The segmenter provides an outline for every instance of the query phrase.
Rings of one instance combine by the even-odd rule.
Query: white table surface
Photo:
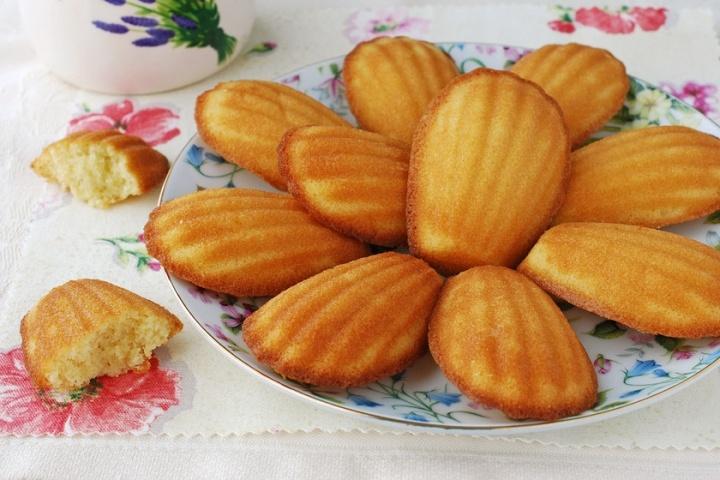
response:
[[[161,436],[82,438],[0,438],[0,478],[289,478],[529,478],[635,478],[720,478],[720,449],[694,451],[559,447],[551,444],[516,442],[504,440],[360,433],[327,434],[326,433],[271,434],[202,438],[172,438]],[[384,6],[389,3],[378,0],[354,2],[335,0],[292,1],[288,0],[257,0],[259,17],[281,11],[343,6]],[[720,0],[677,0],[670,2],[642,2],[654,5],[710,7],[720,13]],[[3,215],[0,219],[1,230],[23,228]],[[399,1],[392,2],[401,5],[439,5],[440,1]],[[0,2],[5,12],[0,14],[0,35],[8,9],[12,10],[15,2]],[[452,5],[487,3],[455,0]],[[563,1],[567,5],[588,5],[589,2]],[[0,184],[0,195],[7,199],[3,191],[6,187]],[[541,4],[546,2],[526,0],[525,3]],[[0,70],[7,59],[0,58]],[[0,123],[12,120],[0,116]],[[0,153],[8,146],[0,144]]]

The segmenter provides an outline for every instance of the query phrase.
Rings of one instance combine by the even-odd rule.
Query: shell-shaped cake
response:
[[[405,218],[407,175],[409,156],[409,145],[379,134],[343,127],[309,126],[291,130],[284,137],[278,150],[280,170],[287,182],[289,192],[320,222],[342,233],[369,243],[386,246],[396,246],[406,243],[406,222]]]
[[[76,132],[46,147],[40,156],[32,162],[31,167],[37,174],[71,192],[73,196],[96,208],[105,208],[129,197],[143,194],[162,182],[168,170],[168,160],[139,137],[123,134],[114,130]]]
[[[149,367],[149,359],[154,349],[163,344],[182,329],[182,323],[166,309],[134,293],[104,281],[91,279],[83,279],[70,281],[51,290],[26,314],[21,323],[22,348],[26,367],[35,385],[42,389],[52,389],[65,392],[85,386],[94,378],[103,375],[115,376],[131,370],[140,371]]]
[[[676,234],[640,226],[603,223],[565,223],[551,228],[540,239],[518,269],[547,291],[579,307],[643,332],[681,338],[697,338],[709,336],[720,336],[720,252],[708,246]]]
[[[445,272],[456,272],[482,264],[513,266],[520,261],[547,226],[562,202],[569,168],[569,146],[561,112],[556,103],[537,86],[511,73],[479,68],[456,79],[437,97],[420,123],[412,147],[408,184],[408,242],[412,252]]]
[[[544,46],[526,55],[510,68],[512,72],[539,85],[558,102],[562,110],[568,128],[571,145],[577,146],[583,143],[589,136],[603,125],[622,107],[629,88],[629,83],[624,64],[606,50],[575,43],[569,43],[562,45],[553,44]]]
[[[474,401],[500,409],[510,418],[551,420],[579,413],[591,407],[596,401],[597,381],[590,359],[565,317],[550,297],[526,277],[505,267],[482,266],[473,268],[449,279],[443,288],[429,325],[429,344],[432,355],[448,378],[466,395]]]
[[[438,47],[431,43],[406,37],[380,37],[359,44],[346,56],[342,72],[350,108],[362,128],[411,143],[415,127],[430,102],[449,81],[460,74],[452,59]]]
[[[221,83],[199,96],[196,102],[195,117],[199,135],[207,144],[227,160],[249,170],[258,175],[278,189],[285,190],[285,183],[278,170],[276,151],[279,142],[284,133],[291,128],[306,125],[333,125],[350,126],[343,119],[318,101],[285,85],[267,81],[242,80]]]
[[[181,197],[157,207],[151,214],[144,231],[149,253],[159,260],[167,271],[201,287],[238,296],[255,296],[274,295],[302,280],[326,269],[369,254],[368,248],[357,240],[346,237],[319,224],[288,194],[270,193],[257,190],[224,188],[205,190]]]
[[[662,126],[621,132],[590,144],[573,152],[571,156],[571,174],[565,200],[554,220],[555,224],[570,222],[601,222],[630,224],[657,227],[684,222],[701,217],[720,209],[720,140],[710,135],[682,126]]]
[[[402,371],[426,350],[428,320],[442,284],[442,278],[423,261],[408,255],[389,252],[364,258],[327,270],[292,287],[270,300],[247,319],[243,326],[243,338],[255,356],[285,377],[315,385],[341,387],[359,386]]]

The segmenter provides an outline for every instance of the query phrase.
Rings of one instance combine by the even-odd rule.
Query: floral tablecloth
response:
[[[159,263],[148,255],[140,231],[157,198],[157,191],[103,211],[92,209],[34,176],[27,167],[44,145],[74,130],[115,128],[142,137],[173,160],[195,130],[192,115],[195,96],[219,81],[240,78],[270,79],[299,66],[346,52],[357,42],[380,35],[403,34],[439,41],[464,40],[533,47],[552,42],[578,41],[610,49],[627,64],[630,73],[653,82],[720,121],[720,54],[711,10],[673,8],[651,3],[633,6],[509,5],[351,8],[278,12],[261,17],[239,60],[211,79],[173,92],[129,98],[108,96],[81,91],[61,82],[38,64],[16,21],[0,23],[0,94],[6,102],[0,111],[3,187],[2,227],[6,233],[0,242],[0,435],[19,436],[90,434],[163,434],[167,436],[206,436],[272,432],[392,431],[389,427],[329,412],[285,395],[242,371],[217,352],[185,318],[164,277]],[[149,372],[101,379],[62,398],[40,397],[28,380],[19,346],[18,324],[23,314],[48,289],[67,280],[81,277],[103,278],[161,303],[185,320],[185,331],[157,352]],[[720,375],[716,373],[668,400],[631,415],[580,428],[530,435],[514,441],[564,445],[639,447],[714,448],[720,446],[720,414],[707,399],[720,396]],[[639,123],[653,123],[669,109],[668,97],[656,92],[639,95],[634,110],[627,112]],[[242,305],[226,305],[226,325],[229,329],[247,313]],[[340,76],[328,85],[328,95],[342,95]],[[14,1],[3,1],[0,8],[16,16]],[[694,351],[679,349],[672,354],[692,357]],[[596,362],[598,374],[612,365]],[[505,51],[510,60],[517,53],[510,47]],[[639,346],[648,339],[637,337]]]

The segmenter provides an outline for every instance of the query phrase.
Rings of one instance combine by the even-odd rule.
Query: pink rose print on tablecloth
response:
[[[179,116],[174,109],[158,106],[147,106],[139,109],[132,100],[126,99],[115,103],[106,105],[98,112],[87,112],[79,115],[70,120],[68,127],[68,133],[83,131],[95,131],[111,129],[115,129],[127,134],[138,136],[152,146],[160,145],[169,141],[180,134],[180,129],[176,126]]]
[[[160,368],[156,357],[151,358],[151,368],[145,373],[129,373],[114,377],[100,377],[87,386],[60,397],[37,391],[31,382],[24,366],[22,349],[18,347],[0,355],[0,435],[58,435],[116,433],[143,433],[148,431],[151,423],[171,407],[179,404],[180,388],[180,375],[174,371]]]
[[[405,35],[419,37],[429,32],[430,20],[424,18],[411,16],[408,9],[403,7],[394,7],[392,8],[368,9],[360,10],[349,16],[345,22],[345,28],[343,32],[350,42],[356,43],[382,36],[388,36]]]
[[[548,26],[553,30],[569,34],[575,32],[578,25],[597,29],[610,34],[629,34],[634,32],[637,26],[641,31],[651,32],[656,31],[666,24],[668,9],[661,7],[636,7],[622,6],[616,9],[593,7],[576,8],[561,6],[557,6],[558,19],[548,22]]]

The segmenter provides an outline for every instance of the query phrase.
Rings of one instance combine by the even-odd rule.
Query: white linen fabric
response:
[[[720,412],[711,399],[720,398],[720,371],[666,400],[631,414],[587,426],[504,439],[456,438],[451,435],[386,434],[392,427],[338,414],[289,396],[238,369],[209,344],[185,318],[162,273],[114,264],[112,247],[92,239],[138,234],[157,198],[157,191],[103,211],[93,209],[41,181],[27,166],[44,145],[65,135],[68,121],[84,103],[96,109],[120,98],[81,91],[60,81],[35,61],[32,49],[20,29],[15,0],[0,0],[0,141],[0,198],[4,198],[0,213],[0,352],[19,345],[19,319],[44,292],[66,280],[83,277],[102,278],[130,289],[165,306],[185,320],[186,328],[161,354],[182,374],[182,401],[153,424],[149,435],[136,437],[0,439],[0,478],[58,478],[73,470],[76,478],[107,478],[137,476],[172,477],[268,475],[331,478],[339,475],[405,478],[420,475],[440,475],[526,478],[613,477],[632,469],[633,478],[656,478],[672,473],[677,478],[711,478],[720,450]],[[411,16],[430,20],[421,37],[437,41],[466,40],[534,47],[551,42],[577,41],[608,48],[626,63],[630,73],[653,82],[668,82],[679,85],[693,80],[720,86],[720,46],[714,33],[715,19],[710,8],[683,8],[688,5],[717,7],[716,3],[701,2],[670,2],[667,29],[615,36],[590,28],[577,29],[570,37],[547,27],[554,7],[539,4],[429,5],[408,7]],[[241,78],[268,79],[311,62],[347,52],[353,43],[345,29],[349,17],[358,9],[339,2],[284,2],[260,2],[258,21],[249,46],[268,40],[279,45],[271,54],[244,56],[218,75],[182,90],[133,98],[137,105],[170,105],[179,113],[180,135],[158,148],[173,160],[194,130],[192,112],[195,96],[220,81]],[[683,454],[653,449],[691,449]],[[383,2],[363,2],[364,6],[383,6]],[[75,465],[77,451],[83,451],[83,460]],[[96,464],[104,464],[107,470],[94,470]],[[343,6],[315,10],[315,6]]]

